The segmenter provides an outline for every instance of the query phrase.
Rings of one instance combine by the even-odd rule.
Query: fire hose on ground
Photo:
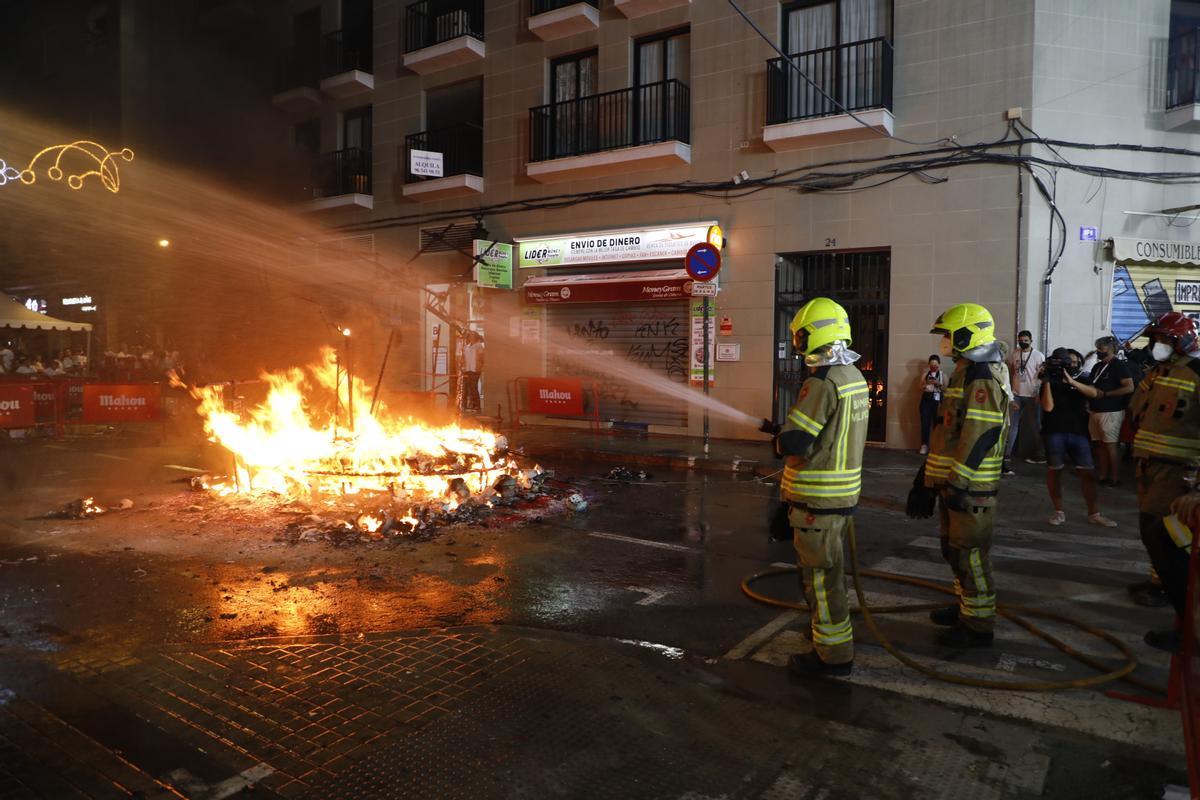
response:
[[[874,614],[928,611],[945,605],[931,603],[872,607],[868,605],[862,583],[862,578],[876,578],[918,587],[956,596],[952,587],[915,577],[876,570],[862,570],[859,565],[854,521],[852,517],[848,524],[851,570],[858,606],[851,609],[851,613],[861,613],[870,632],[883,648],[902,664],[936,680],[978,688],[1021,691],[1050,691],[1094,687],[1121,680],[1159,695],[1165,694],[1163,689],[1131,674],[1139,664],[1131,649],[1114,635],[1069,616],[1046,610],[1021,605],[998,604],[997,614],[1057,648],[1065,654],[1101,673],[1090,677],[1058,681],[1011,681],[974,678],[939,670],[915,660],[897,648],[875,623]],[[1103,640],[1113,646],[1126,661],[1114,670],[1101,661],[1080,651],[1025,618],[1036,617],[1067,625]],[[752,588],[752,584],[767,577],[795,573],[795,569],[772,569],[749,576],[741,584],[742,591],[754,601],[777,607],[808,611],[807,603],[787,601],[765,595]]]

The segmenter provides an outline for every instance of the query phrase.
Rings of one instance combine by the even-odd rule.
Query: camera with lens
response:
[[[1043,378],[1049,382],[1063,384],[1067,383],[1068,368],[1071,366],[1069,357],[1063,357],[1051,356],[1046,358],[1044,363]]]

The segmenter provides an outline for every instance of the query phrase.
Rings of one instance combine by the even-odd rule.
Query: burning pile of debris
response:
[[[288,542],[317,541],[351,542],[427,536],[444,524],[484,524],[486,518],[536,519],[559,511],[583,511],[587,501],[539,467],[523,467],[503,436],[481,429],[430,425],[405,414],[391,412],[383,402],[371,398],[364,384],[340,371],[334,351],[325,350],[322,362],[306,369],[263,375],[270,389],[264,402],[243,415],[226,408],[220,387],[191,387],[209,438],[229,451],[232,468],[228,476],[195,476],[191,487],[215,497],[245,497],[266,505],[282,505],[294,508],[299,516],[279,537]]]

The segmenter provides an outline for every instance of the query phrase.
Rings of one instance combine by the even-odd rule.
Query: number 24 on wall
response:
[[[835,247],[837,246],[837,242],[836,238],[826,238],[824,241],[824,245],[826,248]]]

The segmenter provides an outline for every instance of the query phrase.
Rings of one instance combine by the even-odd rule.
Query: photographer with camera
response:
[[[1047,473],[1047,488],[1055,510],[1048,521],[1051,526],[1060,526],[1067,520],[1063,508],[1061,479],[1066,459],[1070,458],[1080,476],[1082,493],[1087,506],[1089,523],[1102,527],[1117,527],[1115,522],[1099,513],[1094,466],[1088,431],[1089,415],[1086,398],[1093,388],[1076,380],[1082,373],[1082,355],[1072,350],[1057,347],[1045,363],[1041,375],[1040,400],[1042,411],[1042,433],[1048,460]]]

